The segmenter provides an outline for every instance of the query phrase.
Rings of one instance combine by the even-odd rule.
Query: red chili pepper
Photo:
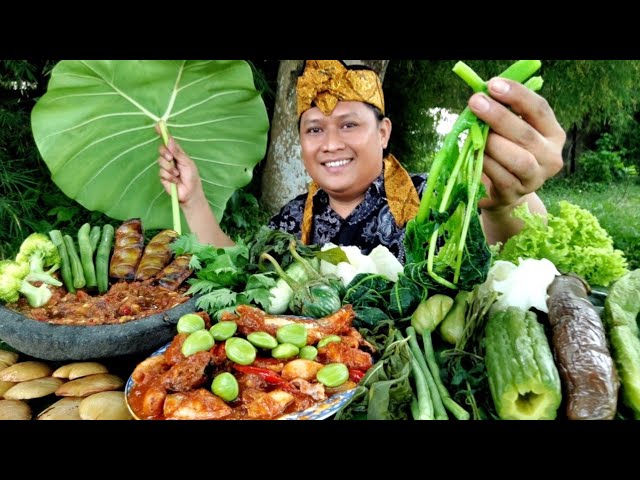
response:
[[[289,384],[282,377],[273,371],[268,369],[250,366],[246,366],[240,365],[234,363],[232,367],[242,373],[249,374],[254,374],[259,376],[269,383],[278,385]]]
[[[366,372],[361,370],[352,368],[353,369],[349,369],[349,378],[356,383],[359,383],[366,373]]]

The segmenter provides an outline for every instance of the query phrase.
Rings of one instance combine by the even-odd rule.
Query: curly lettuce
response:
[[[517,262],[519,258],[547,259],[554,263],[559,270],[565,273],[575,273],[584,278],[589,284],[606,287],[628,272],[626,259],[623,252],[613,247],[613,240],[606,230],[600,226],[598,219],[587,210],[563,200],[558,202],[557,214],[548,213],[546,221],[543,215],[530,213],[526,203],[514,209],[513,216],[522,220],[525,225],[521,232],[508,240],[497,257],[498,260]]]

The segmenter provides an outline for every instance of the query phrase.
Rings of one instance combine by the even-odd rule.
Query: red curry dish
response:
[[[374,350],[351,324],[355,316],[351,305],[346,305],[332,315],[316,320],[302,317],[269,315],[252,306],[242,305],[237,307],[237,315],[227,314],[222,320],[233,321],[239,326],[236,335],[244,336],[254,332],[265,331],[272,334],[280,326],[292,323],[302,323],[307,330],[307,345],[317,345],[319,340],[329,335],[340,336],[340,342],[332,342],[318,348],[318,354],[314,361],[295,357],[284,359],[272,358],[268,349],[259,349],[256,359],[249,365],[240,365],[230,360],[225,353],[225,342],[216,342],[212,349],[185,356],[182,352],[182,345],[189,334],[178,333],[163,353],[149,358],[138,364],[131,376],[132,386],[127,395],[128,405],[138,419],[177,419],[182,420],[245,419],[262,420],[275,419],[284,415],[305,410],[339,392],[353,389],[372,365],[372,355],[368,352]],[[318,381],[316,375],[321,368],[330,363],[343,363],[349,369],[349,380],[331,389]],[[212,392],[212,379],[222,372],[229,372],[237,379],[239,394],[235,400],[227,402]],[[199,312],[206,317],[205,322],[209,326],[207,313]]]
[[[169,290],[148,281],[144,282],[126,282],[122,281],[113,285],[106,294],[97,296],[90,295],[83,290],[78,290],[74,293],[70,293],[61,287],[50,287],[53,296],[43,308],[32,308],[25,298],[20,298],[17,303],[5,305],[9,308],[35,320],[56,324],[73,325],[93,325],[120,324],[163,312],[187,301],[190,297],[183,295],[189,285],[182,285],[175,290]]]

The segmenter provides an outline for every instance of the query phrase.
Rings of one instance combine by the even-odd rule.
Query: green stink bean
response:
[[[318,352],[315,346],[307,345],[300,349],[298,356],[303,359],[310,360],[315,360],[317,356]]]
[[[307,343],[307,330],[304,325],[297,323],[291,323],[278,328],[276,332],[276,338],[281,344],[288,343],[292,344],[300,348],[304,347]]]
[[[266,332],[254,332],[247,335],[247,340],[251,343],[257,347],[262,348],[268,349],[270,350],[278,346],[278,342],[275,337]]]
[[[234,335],[237,330],[237,324],[232,321],[221,321],[212,326],[209,330],[213,337],[217,341],[222,341],[226,340]]]
[[[249,365],[254,362],[257,353],[255,347],[250,342],[243,338],[237,337],[231,337],[225,341],[225,350],[227,358],[240,365]]]
[[[189,313],[181,316],[177,323],[177,331],[180,333],[192,333],[205,328],[205,323],[204,319],[200,316],[194,313]]]
[[[319,370],[316,375],[317,380],[324,385],[331,388],[340,386],[349,379],[349,372],[347,366],[342,363],[332,363],[326,365]]]
[[[215,377],[211,386],[211,391],[225,401],[230,402],[236,399],[239,393],[239,386],[235,377],[230,372],[223,372]]]
[[[273,358],[281,359],[285,359],[293,357],[299,354],[300,349],[297,346],[290,343],[282,343],[275,348],[271,352]]]
[[[215,342],[209,331],[203,329],[190,333],[183,343],[181,350],[182,354],[186,357],[199,352],[210,350],[214,346]]]
[[[318,342],[317,347],[317,348],[321,348],[325,347],[328,343],[337,342],[341,342],[341,338],[339,336],[335,335],[329,335],[325,337],[324,337]]]

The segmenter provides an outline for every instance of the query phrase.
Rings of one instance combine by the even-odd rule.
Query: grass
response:
[[[614,240],[614,247],[623,251],[628,261],[629,270],[640,268],[640,184],[637,179],[613,184],[591,183],[575,183],[562,179],[554,179],[547,182],[538,192],[548,209],[560,200],[565,200],[588,210],[595,215],[601,225]]]

